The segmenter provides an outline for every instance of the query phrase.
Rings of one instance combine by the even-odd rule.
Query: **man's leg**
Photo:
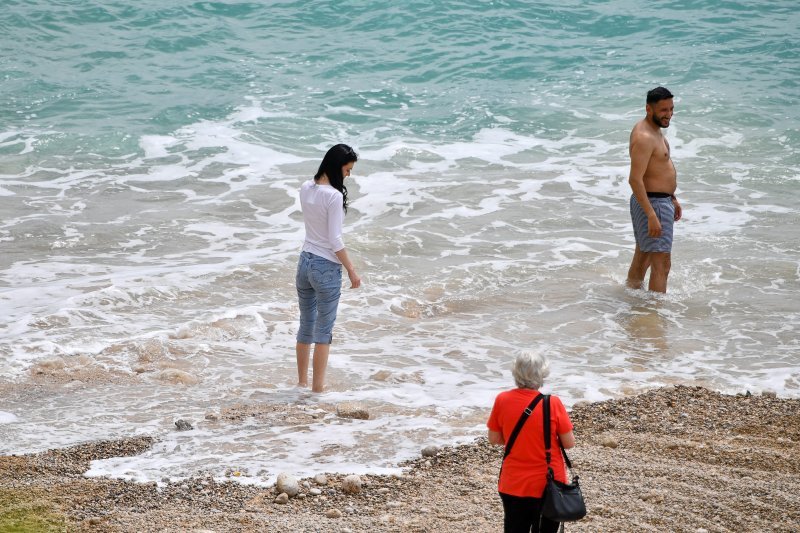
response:
[[[648,289],[651,291],[666,293],[667,287],[667,281],[671,265],[671,254],[666,252],[653,252],[649,254],[651,257],[651,270]]]
[[[312,390],[314,392],[323,392],[324,388],[326,371],[329,356],[330,344],[315,343],[313,359]]]
[[[296,354],[298,373],[298,385],[304,387],[308,387],[308,372],[310,351],[311,345],[309,344],[297,342],[296,347]]]
[[[651,253],[642,252],[638,244],[637,243],[628,273],[627,280],[627,287],[634,289],[642,289],[644,280],[647,270],[651,265]]]

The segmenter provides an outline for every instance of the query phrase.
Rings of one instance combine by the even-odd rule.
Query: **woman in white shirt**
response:
[[[347,272],[352,288],[359,288],[361,281],[346,251],[342,237],[342,226],[347,207],[347,191],[343,180],[348,177],[357,159],[357,155],[352,148],[344,144],[336,144],[326,153],[314,178],[302,184],[300,191],[300,199],[306,231],[306,236],[298,264],[296,282],[300,311],[300,325],[297,336],[296,352],[299,386],[308,387],[308,370],[311,347],[314,343],[312,385],[312,392],[323,392],[328,358],[341,289],[342,266]]]

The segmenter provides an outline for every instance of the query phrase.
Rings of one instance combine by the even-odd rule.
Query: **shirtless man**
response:
[[[670,156],[670,146],[660,130],[668,127],[674,110],[673,96],[665,87],[658,87],[647,92],[646,107],[646,117],[635,124],[630,136],[629,152],[631,160],[629,183],[633,192],[630,202],[630,209],[636,244],[634,255],[627,275],[627,286],[636,289],[642,289],[646,271],[651,269],[648,290],[665,293],[671,264],[671,253],[673,234],[673,223],[682,217],[682,209],[674,194],[677,186],[675,169]]]

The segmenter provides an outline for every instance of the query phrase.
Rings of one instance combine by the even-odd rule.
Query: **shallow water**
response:
[[[0,311],[0,453],[30,452],[92,439],[148,433],[163,440],[141,457],[95,462],[91,474],[151,480],[236,469],[244,482],[266,483],[280,471],[388,471],[428,443],[450,443],[480,435],[495,393],[511,385],[509,364],[520,348],[546,351],[554,368],[546,387],[570,403],[614,397],[672,383],[697,384],[728,392],[772,390],[785,397],[800,395],[799,305],[798,150],[798,8],[788,1],[750,8],[722,2],[684,3],[654,12],[642,2],[468,3],[339,4],[336,13],[323,3],[231,4],[200,2],[122,4],[96,1],[89,4],[13,2],[2,15],[4,105],[0,107]],[[348,185],[353,206],[346,218],[346,241],[365,281],[361,290],[344,290],[329,370],[330,391],[319,399],[296,389],[293,347],[297,312],[292,276],[303,235],[296,190],[314,171],[326,147],[340,141],[355,145],[361,158]],[[663,297],[623,288],[633,246],[627,211],[627,136],[643,111],[644,92],[659,83],[676,92],[676,115],[669,130],[685,217],[677,226],[669,293]],[[319,417],[313,423],[275,426],[258,420],[206,422],[203,415],[238,404],[300,406]],[[337,419],[332,406],[347,399],[365,402],[375,415],[369,422]],[[194,432],[173,432],[176,418],[194,421]]]

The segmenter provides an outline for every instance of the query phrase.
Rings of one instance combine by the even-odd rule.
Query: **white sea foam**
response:
[[[795,334],[800,312],[795,302],[800,276],[795,260],[797,229],[773,232],[775,217],[797,217],[796,208],[773,191],[754,185],[752,161],[729,160],[728,153],[747,139],[724,132],[716,137],[671,131],[685,218],[677,224],[670,292],[664,298],[623,288],[633,245],[628,216],[626,136],[584,138],[566,131],[561,138],[516,132],[508,119],[458,142],[389,135],[385,128],[351,136],[361,155],[350,182],[352,209],[346,217],[345,241],[365,281],[361,290],[343,290],[329,370],[330,391],[318,398],[295,391],[294,349],[297,308],[292,276],[304,233],[296,189],[315,170],[321,151],[291,150],[260,141],[276,121],[294,118],[254,101],[223,120],[198,122],[166,135],[139,138],[140,153],[86,169],[32,168],[21,174],[1,176],[4,187],[23,192],[36,212],[17,207],[0,227],[7,252],[2,259],[0,299],[6,321],[0,339],[0,376],[14,392],[0,400],[0,453],[34,451],[94,439],[153,433],[161,440],[145,455],[93,462],[90,475],[157,481],[205,472],[221,478],[234,469],[242,482],[266,484],[282,469],[296,473],[390,471],[425,445],[450,443],[484,434],[486,413],[496,392],[512,386],[509,368],[517,349],[538,348],[551,356],[553,371],[546,387],[570,404],[581,399],[598,400],[674,383],[702,384],[727,392],[771,390],[796,397],[800,392]],[[305,406],[322,414],[311,423],[285,426],[270,425],[257,418],[209,424],[204,414],[233,405]],[[364,401],[375,416],[366,422],[338,419],[332,406],[341,401]],[[182,417],[194,421],[195,431],[175,433],[174,420]],[[49,393],[33,397],[25,393],[29,379]],[[10,412],[26,412],[25,419],[7,420]],[[21,144],[14,135],[4,135],[0,142]]]
[[[4,412],[5,411],[0,411],[0,424],[10,424],[18,421],[18,420],[17,416],[12,413]]]

